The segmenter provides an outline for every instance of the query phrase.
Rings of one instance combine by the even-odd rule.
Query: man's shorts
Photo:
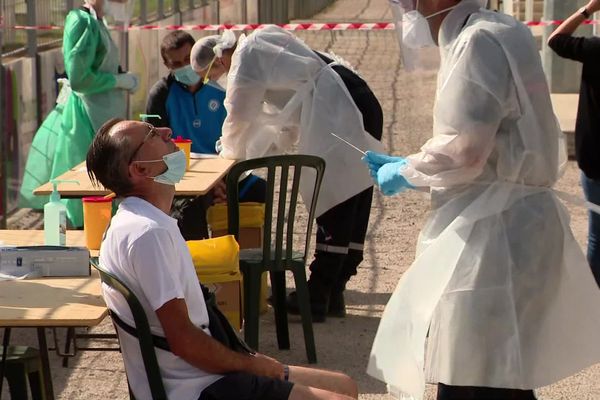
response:
[[[203,390],[199,400],[287,400],[293,387],[293,383],[286,381],[265,377],[257,376],[241,372],[226,375]]]

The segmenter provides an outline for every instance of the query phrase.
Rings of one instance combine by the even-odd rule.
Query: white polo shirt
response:
[[[190,320],[198,327],[208,326],[209,320],[202,292],[188,248],[178,228],[176,220],[146,201],[136,197],[128,197],[120,205],[116,214],[113,218],[100,252],[100,264],[107,270],[119,278],[133,291],[145,310],[152,333],[164,337],[164,333],[155,311],[174,298],[184,299],[187,305]],[[168,398],[183,400],[197,400],[203,389],[223,376],[207,373],[193,366],[170,352],[155,348],[163,382]],[[138,339],[120,330],[119,335],[127,376],[136,399],[150,399],[151,395],[139,347]],[[104,298],[109,308],[114,311],[129,325],[135,326],[130,309],[125,300],[118,292],[103,284]],[[209,329],[204,328],[205,333],[210,334]]]

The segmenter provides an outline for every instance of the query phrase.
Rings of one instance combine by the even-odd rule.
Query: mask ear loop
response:
[[[208,75],[214,63],[217,58],[217,55],[215,55],[209,64],[207,71],[203,79],[203,84],[207,84],[210,80]]]

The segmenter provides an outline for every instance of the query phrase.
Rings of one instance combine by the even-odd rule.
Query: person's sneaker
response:
[[[327,316],[338,318],[344,318],[346,315],[345,301],[344,298],[343,291],[332,291],[329,301],[329,305],[327,313]]]
[[[310,307],[311,305],[312,322],[318,323],[325,322],[327,313],[326,312],[326,305],[321,303],[312,303],[311,301]],[[296,292],[292,292],[287,296],[286,303],[288,313],[296,315],[300,315],[297,296]]]

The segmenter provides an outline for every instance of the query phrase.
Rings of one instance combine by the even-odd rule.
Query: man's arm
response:
[[[225,347],[191,322],[184,296],[184,292],[175,269],[168,266],[179,258],[170,233],[165,229],[158,227],[152,227],[139,236],[129,249],[129,257],[132,269],[132,275],[144,292],[145,296],[156,315],[171,349],[173,353],[200,369],[212,373],[221,373],[243,371],[259,375],[274,377],[283,377],[283,367],[280,363],[262,356],[251,356],[234,352]]]
[[[151,89],[148,96],[146,108],[146,114],[155,115],[159,115],[160,119],[155,118],[150,121],[155,127],[169,127],[170,125],[169,117],[167,111],[166,106],[169,90],[169,83],[167,78],[163,78],[156,82],[155,84]]]
[[[243,78],[238,75],[230,79],[224,103],[227,111],[227,115],[222,128],[222,135],[220,141],[222,148],[220,155],[225,158],[232,159],[246,159],[246,144],[253,131],[249,129],[254,121],[260,113],[263,105],[266,83]]]
[[[408,163],[401,173],[414,187],[443,187],[468,183],[472,181],[481,174],[496,143],[496,135],[502,119],[510,112],[514,112],[515,102],[509,101],[514,90],[514,83],[507,59],[501,47],[489,33],[482,30],[476,32],[462,49],[451,55],[453,64],[447,69],[453,71],[447,76],[436,97],[433,138],[427,141],[420,152],[407,157]]]
[[[585,37],[573,37],[572,35],[579,26],[587,19],[585,13],[592,14],[600,10],[600,0],[591,0],[585,7],[577,10],[556,29],[550,36],[548,40],[548,44],[559,56],[581,62],[600,56],[600,39],[593,37],[589,38]]]
[[[183,299],[172,299],[159,308],[156,312],[172,352],[194,366],[206,372],[218,374],[241,371],[261,376],[283,379],[284,375],[283,365],[274,359],[260,355],[254,356],[235,352],[229,349],[194,325],[189,319],[187,305]]]

